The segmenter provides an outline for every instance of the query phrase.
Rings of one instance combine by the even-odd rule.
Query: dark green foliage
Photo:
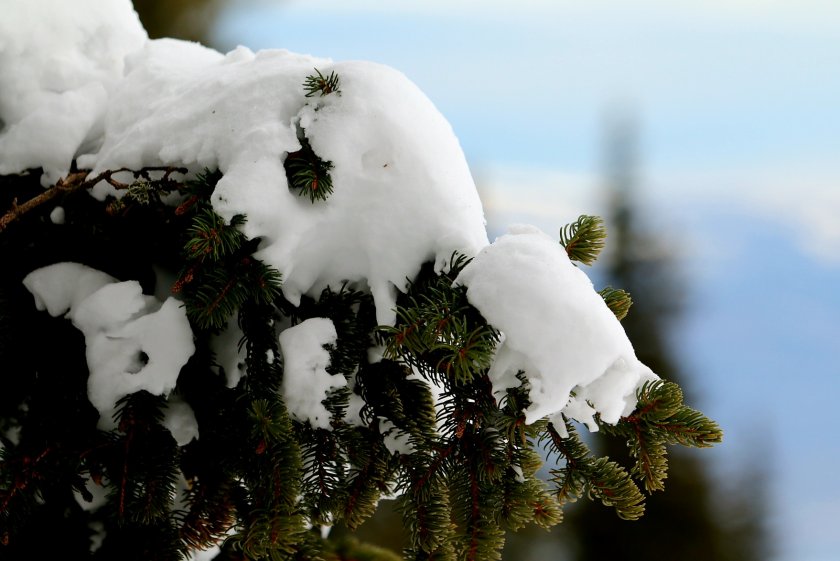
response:
[[[557,486],[557,496],[561,503],[576,501],[581,495],[597,499],[605,505],[614,507],[619,517],[628,520],[638,519],[644,512],[644,497],[623,467],[605,457],[593,457],[587,446],[582,442],[571,424],[567,423],[564,429],[568,436],[561,436],[553,425],[549,424],[545,438],[549,449],[552,453],[564,458],[565,464],[562,468],[551,470],[552,480]]]
[[[665,472],[665,445],[706,446],[721,438],[715,424],[683,404],[679,387],[666,383],[649,384],[640,391],[638,409],[615,426],[603,425],[601,430],[626,441],[636,461],[630,470],[592,454],[569,423],[565,438],[545,419],[526,425],[524,411],[530,404],[527,372],[519,372],[520,385],[497,396],[488,375],[501,335],[468,301],[465,287],[453,283],[469,259],[456,253],[442,272],[426,264],[398,298],[395,326],[377,326],[372,297],[362,286],[346,283],[292,306],[282,295],[279,273],[253,257],[260,244],[241,233],[246,216],[227,222],[214,212],[209,201],[220,175],[209,171],[189,181],[138,171],[122,200],[99,203],[78,190],[60,200],[68,212],[65,226],[49,224],[43,208],[16,219],[0,236],[1,260],[11,265],[0,286],[0,358],[13,369],[2,372],[0,478],[0,553],[20,557],[23,550],[48,551],[33,541],[34,523],[77,531],[73,558],[179,559],[192,550],[222,543],[222,559],[336,559],[389,558],[389,554],[345,541],[322,540],[319,526],[336,525],[354,530],[373,514],[380,498],[396,495],[409,543],[404,554],[409,559],[468,560],[499,559],[506,532],[534,523],[546,529],[560,521],[562,503],[586,495],[614,508],[624,519],[641,516],[643,497],[631,477],[643,481],[648,492],[660,488]],[[122,279],[140,279],[146,293],[155,292],[159,268],[178,278],[171,288],[182,300],[195,336],[196,352],[179,374],[176,394],[194,409],[200,438],[180,447],[164,425],[168,399],[139,391],[120,401],[115,430],[100,430],[86,394],[87,367],[82,336],[65,320],[37,312],[19,282],[38,266],[69,260],[88,264]],[[323,401],[330,415],[329,429],[315,427],[291,415],[283,394],[284,366],[278,342],[279,330],[316,317],[331,319],[338,338],[329,350],[328,373],[343,376],[347,384],[330,392]],[[233,324],[241,330],[246,376],[229,388],[212,352],[214,337]],[[594,259],[605,235],[599,219],[583,217],[563,230],[563,242],[572,259],[586,263]],[[327,165],[313,154],[286,158],[290,184],[315,172],[321,199]],[[107,503],[94,512],[85,512],[74,502],[73,490],[88,502],[97,486],[108,490]],[[539,478],[539,442],[545,442],[558,463],[548,483]],[[107,534],[100,549],[92,555],[87,539],[89,522],[98,522]],[[630,304],[626,293],[609,289],[601,293],[618,316]],[[20,197],[36,196],[37,189],[25,178],[3,178]],[[371,362],[369,351],[379,345],[385,358]],[[177,208],[163,203],[164,196],[181,200]],[[56,351],[44,354],[34,340]],[[19,440],[5,435],[20,428]]]
[[[314,152],[309,142],[305,137],[300,137],[301,149],[287,155],[284,164],[290,187],[297,190],[299,195],[309,197],[311,202],[318,200],[326,200],[333,190],[332,180],[329,173],[333,166],[331,162],[322,160]]]
[[[311,202],[326,200],[333,191],[333,186],[330,171],[333,167],[332,162],[321,159],[314,151],[302,128],[298,130],[298,138],[301,145],[301,149],[287,154],[284,163],[289,187],[297,191],[300,196],[308,196]],[[303,83],[307,98],[318,94],[324,96],[333,93],[340,94],[338,77],[333,71],[325,78],[319,70],[315,69],[316,75],[309,75]]]
[[[184,246],[184,261],[179,278],[171,290],[181,295],[185,302],[189,320],[203,330],[221,329],[226,325],[230,317],[251,300],[258,304],[269,305],[279,298],[281,279],[279,273],[250,256],[259,244],[246,238],[239,228],[245,223],[245,217],[237,216],[228,224],[213,211],[209,203],[209,195],[221,175],[207,172],[186,185],[188,192],[194,193],[175,211],[180,215],[191,219],[190,225],[186,232]]]
[[[467,301],[465,286],[455,287],[451,284],[466,264],[464,256],[454,255],[447,273],[413,285],[407,294],[406,304],[397,308],[398,320],[396,326],[383,328],[381,332],[385,337],[386,357],[393,358],[400,357],[436,383],[470,384],[476,374],[489,368],[499,335]]]

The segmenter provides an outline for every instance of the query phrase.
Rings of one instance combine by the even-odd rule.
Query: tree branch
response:
[[[117,189],[127,189],[129,185],[115,180],[112,176],[121,172],[131,172],[136,178],[143,177],[148,177],[148,173],[154,171],[163,171],[164,174],[160,181],[168,181],[171,174],[176,172],[182,174],[188,173],[186,168],[166,167],[145,167],[140,170],[133,170],[125,168],[104,171],[90,179],[86,179],[90,173],[90,170],[81,170],[71,173],[66,177],[61,179],[51,188],[19,205],[16,198],[12,204],[12,208],[5,213],[0,219],[0,232],[4,231],[9,225],[25,214],[46,203],[60,195],[72,193],[79,190],[91,188],[102,181],[106,181]]]

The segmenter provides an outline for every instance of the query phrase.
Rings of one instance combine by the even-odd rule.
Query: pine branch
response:
[[[247,240],[239,228],[245,223],[244,217],[240,215],[234,217],[229,224],[210,208],[206,207],[196,213],[187,232],[189,239],[186,244],[185,249],[187,259],[202,262],[206,260],[219,261],[233,255],[243,247]]]
[[[631,471],[632,475],[641,481],[648,492],[663,490],[668,468],[666,444],[675,444],[694,447],[707,447],[722,441],[722,432],[717,424],[684,404],[682,391],[677,384],[660,380],[645,384],[637,393],[638,404],[635,411],[615,425],[600,424],[605,434],[616,435],[626,440],[632,457],[636,458],[636,462]]]
[[[445,383],[450,379],[462,384],[468,384],[476,374],[487,369],[491,364],[500,335],[467,300],[464,286],[453,286],[450,275],[458,269],[453,266],[450,272],[438,275],[430,280],[410,284],[406,297],[397,307],[396,312],[398,320],[395,326],[382,326],[379,334],[386,346],[385,357],[406,362],[434,381]],[[464,261],[453,256],[453,265],[457,266]]]
[[[567,423],[568,437],[562,437],[550,422],[547,428],[547,438],[553,451],[564,458],[566,463],[563,468],[551,470],[552,479],[558,486],[557,495],[560,503],[573,502],[583,495],[598,499],[606,506],[613,506],[620,518],[631,520],[639,519],[644,511],[644,497],[623,467],[607,458],[593,458],[587,447],[579,438],[573,427]]]
[[[606,287],[599,292],[607,305],[616,316],[619,321],[623,320],[627,315],[631,307],[633,302],[629,294],[625,291],[621,289],[615,289],[611,287]]]
[[[61,195],[66,195],[74,192],[91,188],[102,181],[106,181],[117,189],[129,190],[132,184],[127,184],[120,182],[113,178],[116,173],[129,172],[138,177],[148,177],[148,173],[154,171],[164,171],[164,177],[158,181],[169,184],[171,173],[187,174],[186,168],[168,167],[145,167],[140,170],[133,170],[126,168],[104,171],[90,179],[85,179],[90,175],[90,170],[81,170],[71,173],[66,177],[60,179],[53,187],[21,204],[14,200],[12,207],[0,219],[0,233],[12,223],[22,216]]]
[[[311,75],[307,76],[304,82],[304,88],[306,92],[305,97],[311,97],[318,93],[323,96],[333,93],[341,94],[339,87],[339,78],[333,70],[326,78],[316,67],[315,69],[316,75]]]
[[[357,428],[351,432],[346,442],[346,454],[351,466],[347,486],[347,495],[342,518],[349,529],[354,530],[375,512],[378,500],[382,494],[389,493],[398,466],[399,460],[390,455],[379,432],[370,428]]]
[[[188,506],[186,512],[176,514],[180,521],[180,536],[188,550],[207,549],[221,542],[226,536],[228,531],[234,526],[236,519],[236,513],[232,498],[232,490],[236,485],[234,481],[225,479],[208,481],[198,478],[193,480],[185,497],[185,501]]]
[[[346,478],[345,467],[347,460],[335,435],[330,431],[303,426],[300,430],[303,466],[303,488],[304,503],[308,508],[310,521],[317,525],[328,525],[343,512],[342,506],[346,501]]]
[[[332,162],[323,160],[316,155],[307,139],[304,137],[300,139],[302,149],[288,154],[284,162],[284,166],[289,184],[293,189],[297,189],[300,196],[307,195],[312,203],[318,200],[326,200],[333,191],[332,179],[329,172],[333,167]]]
[[[605,245],[606,231],[603,221],[600,217],[581,215],[575,222],[567,225],[560,230],[560,244],[564,246],[570,259],[588,265],[592,265]]]

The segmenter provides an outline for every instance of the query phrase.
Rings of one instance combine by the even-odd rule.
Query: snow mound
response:
[[[506,389],[518,386],[517,372],[524,371],[529,379],[531,404],[526,411],[526,422],[531,423],[543,417],[561,413],[587,424],[591,430],[598,430],[593,417],[598,412],[604,422],[615,423],[636,406],[635,389],[657,377],[636,358],[633,348],[618,320],[595,290],[589,278],[570,261],[563,247],[535,227],[517,226],[483,250],[462,271],[455,283],[467,286],[467,298],[491,324],[502,332],[503,338],[489,373],[496,395],[503,395]]]
[[[431,103],[404,75],[388,67],[366,62],[337,63],[280,50],[252,52],[242,46],[224,56],[200,45],[171,40],[150,41],[128,59],[126,76],[114,88],[105,117],[105,133],[100,151],[79,158],[80,165],[94,170],[161,165],[218,168],[224,173],[212,197],[215,211],[227,219],[240,214],[248,216],[243,232],[264,242],[255,256],[281,271],[285,298],[296,304],[304,293],[315,297],[327,286],[338,287],[344,280],[366,284],[374,296],[379,323],[394,324],[395,295],[426,261],[435,260],[441,268],[456,249],[471,254],[487,244],[482,207],[461,149],[449,125]],[[283,162],[289,153],[299,151],[304,136],[321,159],[331,162],[334,191],[326,201],[313,203],[289,188]],[[340,78],[340,93],[306,98],[302,83],[317,67],[324,75],[334,71]],[[104,182],[94,192],[99,197],[116,193]]]
[[[44,167],[43,184],[52,184],[67,174],[73,158],[85,147],[94,145],[101,140],[103,110],[111,89],[122,77],[126,55],[141,47],[147,40],[147,35],[132,7],[130,0],[79,0],[71,2],[52,0],[3,0],[0,21],[0,143],[0,174],[20,173],[29,168]]]
[[[46,309],[53,317],[65,314],[85,336],[87,362],[89,371],[88,398],[100,414],[100,429],[112,429],[117,400],[141,390],[157,395],[168,395],[174,388],[180,371],[194,351],[193,335],[184,310],[173,297],[161,303],[153,297],[143,295],[139,283],[135,281],[120,282],[101,272],[76,263],[59,263],[35,270],[24,279],[24,285],[34,296],[39,309]],[[190,439],[197,434],[193,414],[182,406],[174,404],[167,416],[179,442]]]

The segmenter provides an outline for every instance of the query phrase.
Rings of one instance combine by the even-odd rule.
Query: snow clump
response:
[[[330,355],[325,346],[334,345],[337,339],[336,328],[329,318],[310,318],[281,332],[279,336],[279,342],[284,361],[282,388],[285,403],[292,417],[298,420],[308,422],[315,428],[330,429],[330,414],[322,402],[332,389],[346,386],[346,379],[340,374],[331,374],[327,371],[330,361]]]
[[[655,375],[636,358],[633,348],[617,318],[594,289],[590,279],[570,261],[565,249],[557,242],[533,226],[513,226],[509,232],[484,249],[461,272],[455,283],[467,286],[467,298],[491,324],[502,332],[503,338],[489,373],[496,395],[504,395],[505,390],[520,385],[516,374],[523,370],[529,379],[531,404],[526,411],[526,422],[531,423],[543,417],[561,413],[586,423],[590,430],[598,430],[593,417],[598,412],[602,421],[613,424],[632,411],[636,404],[635,391],[646,381],[656,379]]]
[[[153,297],[143,295],[138,281],[120,282],[107,274],[77,263],[59,263],[35,270],[25,277],[23,283],[35,298],[36,307],[55,317],[65,315],[85,336],[87,362],[89,371],[88,398],[100,414],[99,426],[104,430],[114,428],[113,416],[116,410],[116,403],[125,396],[143,390],[156,395],[168,395],[174,389],[179,372],[194,352],[193,334],[184,310],[173,297],[161,302]],[[196,424],[191,412],[186,410],[184,405],[175,405],[167,415],[167,423],[181,443],[197,435],[197,430],[189,427]]]

